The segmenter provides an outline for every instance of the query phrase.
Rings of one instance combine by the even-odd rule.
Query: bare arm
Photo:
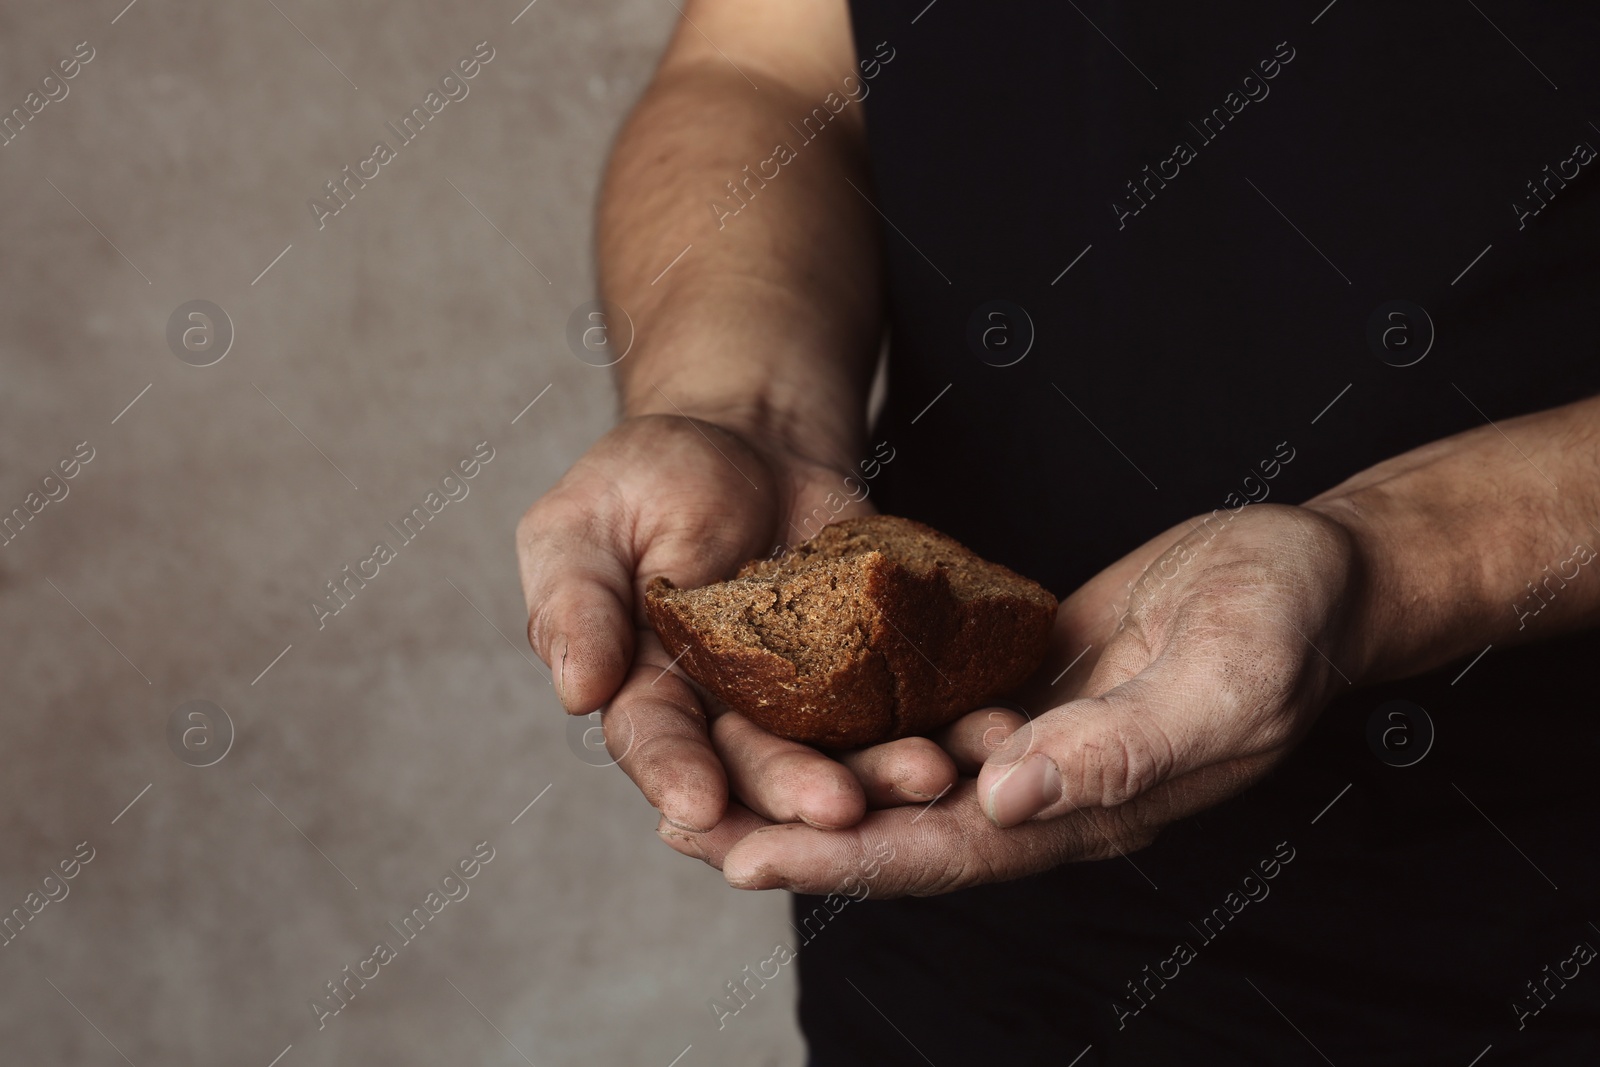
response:
[[[599,252],[603,295],[626,310],[637,328],[633,347],[617,366],[623,419],[525,514],[517,535],[532,647],[548,663],[565,710],[582,715],[603,707],[607,750],[663,816],[663,835],[772,821],[843,827],[860,820],[868,805],[931,798],[955,780],[955,766],[931,740],[911,737],[837,762],[808,747],[776,738],[732,713],[713,722],[641,618],[643,587],[656,575],[688,588],[728,577],[740,564],[794,538],[795,516],[837,489],[862,457],[866,397],[881,330],[877,220],[867,202],[862,88],[844,0],[691,1],[654,80],[618,138],[600,199]],[[792,129],[819,107],[827,117],[813,137]]]
[[[1353,635],[1353,665],[1367,682],[1418,674],[1484,648],[1542,640],[1600,622],[1600,568],[1593,566],[1600,532],[1600,397],[1486,426],[1434,442],[1363,471],[1307,504],[1353,531],[1366,575]]]
[[[860,84],[844,0],[770,0],[758,5],[716,0],[691,1],[654,79],[618,139],[606,176],[598,217],[602,293],[634,316],[638,331],[635,351],[618,367],[624,415],[684,413],[779,438],[788,446],[835,466],[850,467],[859,457],[867,389],[879,341],[881,300],[876,218],[851,183],[867,191],[863,104],[849,99],[843,83]],[[794,128],[830,95],[848,101],[814,139],[806,142]],[[658,273],[686,247],[690,250],[658,280]]]

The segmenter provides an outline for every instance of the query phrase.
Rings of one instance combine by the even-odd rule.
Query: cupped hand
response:
[[[872,806],[925,799],[947,788],[956,778],[950,759],[931,741],[917,737],[835,760],[813,748],[776,737],[734,713],[717,714],[692,684],[679,674],[643,616],[643,593],[650,579],[661,574],[683,588],[728,578],[746,560],[766,555],[777,542],[797,543],[817,530],[816,512],[835,519],[871,511],[862,501],[831,508],[851,495],[843,479],[850,474],[761,435],[690,417],[649,415],[625,420],[598,442],[521,518],[516,541],[529,616],[528,641],[551,669],[558,697],[569,714],[586,714],[600,708],[608,751],[662,816],[662,826],[694,833],[745,818],[824,827],[850,827]]]
[[[1239,793],[1280,762],[1331,698],[1360,676],[1360,642],[1352,631],[1363,575],[1354,539],[1341,524],[1309,508],[1257,505],[1180,526],[1114,564],[1063,602],[1058,618],[1056,656],[1042,668],[1021,706],[1041,710],[1024,715],[987,708],[948,727],[940,738],[966,778],[937,803],[876,810],[849,828],[823,829],[736,808],[710,834],[667,833],[673,847],[718,865],[733,886],[830,893],[873,856],[893,855],[871,884],[875,896],[928,895],[1027,875],[1071,861],[1105,858],[1144,848],[1167,825]],[[1062,676],[1070,656],[1084,657]]]

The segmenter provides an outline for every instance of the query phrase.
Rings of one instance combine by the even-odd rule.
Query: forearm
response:
[[[1600,397],[1458,434],[1381,463],[1307,503],[1352,531],[1363,571],[1349,654],[1362,681],[1376,682],[1416,674],[1485,648],[1545,639],[1600,623],[1600,566],[1592,566],[1600,536]]]
[[[617,369],[623,414],[687,414],[770,435],[815,459],[849,466],[860,449],[867,391],[880,337],[880,265],[875,218],[852,184],[868,189],[861,105],[853,101],[813,141],[800,142],[788,122],[808,114],[854,68],[846,31],[841,49],[836,40],[815,63],[774,73],[756,57],[740,63],[759,91],[723,56],[677,42],[620,136],[608,169],[599,211],[600,280],[604,296],[627,310],[637,328],[633,349]],[[760,166],[780,143],[794,145],[794,158],[777,168]],[[728,191],[733,181],[745,206]]]

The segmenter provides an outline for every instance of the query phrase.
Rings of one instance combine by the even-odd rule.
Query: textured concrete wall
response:
[[[782,898],[739,894],[654,840],[655,816],[620,774],[576,757],[549,686],[527,652],[511,544],[515,519],[610,421],[608,374],[576,360],[564,341],[568,314],[591,295],[590,209],[607,142],[647,77],[675,14],[666,0],[510,3],[136,0],[65,4],[28,0],[0,7],[0,109],[23,108],[0,152],[0,509],[23,508],[0,552],[0,638],[3,642],[0,909],[23,909],[0,954],[0,1059],[21,1064],[238,1063],[645,1064],[740,1064],[797,1064],[792,976],[779,980],[719,1034],[705,1002],[785,930]],[[232,344],[219,363],[169,346],[168,319],[189,300],[210,300],[231,320]],[[483,40],[494,55],[409,145],[387,131]],[[409,544],[389,530],[483,441],[494,454]],[[410,943],[391,928],[483,841],[494,855]],[[395,155],[321,228],[307,201],[383,139]],[[321,1031],[309,1002],[385,940],[395,955]],[[189,749],[168,740],[175,709],[197,699],[223,708],[236,734],[220,763],[190,767],[178,757],[226,734],[218,716],[190,721]],[[320,619],[310,605],[345,566],[378,572],[337,614]],[[71,80],[40,82],[83,41]],[[363,566],[383,540],[395,558]]]

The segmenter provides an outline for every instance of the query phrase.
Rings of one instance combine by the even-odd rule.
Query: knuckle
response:
[[[544,596],[535,602],[534,610],[530,613],[527,634],[530,647],[542,658],[546,661],[547,666],[551,666],[548,645],[550,639],[554,632],[552,621],[555,601],[550,596]]]
[[[626,709],[609,708],[602,717],[603,734],[608,754],[619,764],[633,754],[637,743],[661,739],[659,734],[646,738],[639,738],[634,716]],[[660,757],[652,757],[656,762],[660,762]]]
[[[1120,719],[1098,729],[1079,743],[1078,770],[1084,793],[1099,807],[1109,808],[1123,804],[1141,795],[1165,778],[1174,764],[1170,745],[1152,727]]]
[[[585,513],[591,510],[578,501],[568,487],[558,484],[536,500],[522,513],[515,526],[519,550],[532,556],[558,536],[565,527],[582,524]]]
[[[814,772],[819,769],[805,754],[791,751],[763,753],[758,749],[735,749],[724,756],[731,765],[729,769],[740,778],[749,794],[748,800],[780,821],[787,822],[797,821],[800,811],[808,809],[808,803],[819,795],[820,779]],[[735,768],[738,763],[746,763],[742,774]]]
[[[1101,804],[1105,807],[1113,807],[1124,803],[1141,794],[1149,785],[1155,773],[1144,744],[1120,731],[1105,748],[1106,759],[1101,768]]]
[[[515,528],[516,540],[519,548],[531,548],[545,520],[546,506],[546,498],[541,498],[528,507],[518,519]]]
[[[677,738],[659,733],[640,735],[630,727],[625,737],[615,737],[607,723],[606,740],[608,752],[620,768],[653,806],[660,807],[666,798],[678,792],[689,780],[689,770]],[[620,755],[615,747],[621,747]]]

